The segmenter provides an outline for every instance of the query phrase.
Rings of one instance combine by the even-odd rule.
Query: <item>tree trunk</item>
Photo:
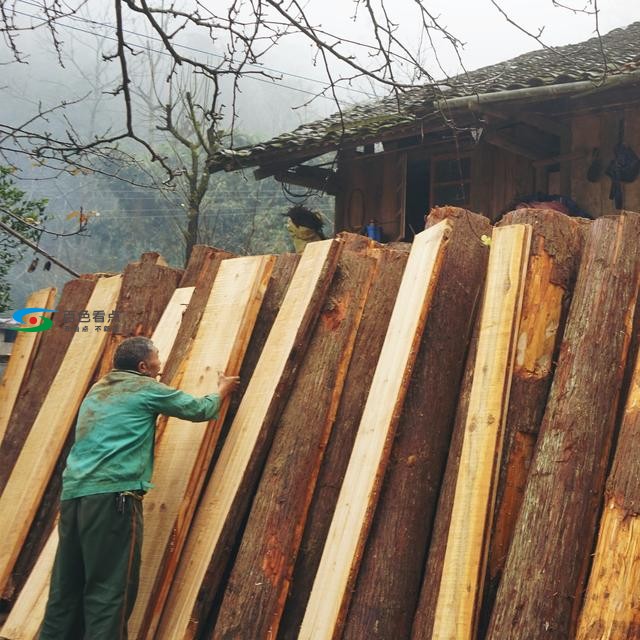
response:
[[[573,636],[589,565],[598,513],[602,500],[605,476],[615,431],[616,417],[633,323],[639,283],[639,261],[636,241],[640,233],[640,214],[601,218],[592,223],[585,248],[554,379],[520,513],[499,589],[487,637],[494,640],[517,639],[565,639]]]

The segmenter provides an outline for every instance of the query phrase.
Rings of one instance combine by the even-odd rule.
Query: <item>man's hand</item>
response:
[[[240,381],[239,376],[226,376],[224,373],[220,372],[218,374],[218,393],[222,401],[229,395],[235,391],[239,385]]]

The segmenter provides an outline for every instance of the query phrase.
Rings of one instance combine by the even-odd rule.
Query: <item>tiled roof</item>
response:
[[[580,43],[533,51],[503,62],[456,76],[439,85],[421,85],[407,91],[400,97],[400,110],[395,96],[359,105],[344,111],[342,120],[339,114],[301,126],[294,130],[253,146],[220,152],[212,160],[210,167],[212,171],[260,165],[293,154],[314,156],[343,146],[354,145],[381,135],[388,130],[414,125],[424,118],[435,113],[434,101],[443,96],[448,99],[468,95],[486,94],[501,91],[585,81],[597,82],[603,79],[604,67],[603,49],[607,60],[607,75],[612,76],[640,70],[640,21],[623,28],[616,29],[600,38],[595,37]]]

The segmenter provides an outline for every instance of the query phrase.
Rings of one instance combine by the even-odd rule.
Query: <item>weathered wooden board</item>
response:
[[[460,383],[475,315],[480,302],[489,250],[481,240],[482,235],[492,235],[488,218],[447,206],[446,215],[453,227],[441,273],[407,393],[372,526],[365,549],[342,638],[357,640],[364,638],[409,638],[419,592],[438,495],[450,442]]]
[[[438,281],[451,229],[450,221],[445,221],[415,236],[363,414],[354,446],[300,631],[299,639],[330,639],[339,633],[367,535],[406,391],[407,384],[414,364],[418,346]]]
[[[408,252],[378,248],[373,248],[370,252],[377,262],[377,270],[366,301],[336,419],[324,456],[309,511],[278,636],[284,640],[296,640],[331,522],[375,370],[372,364],[378,360],[408,256]]]
[[[142,637],[148,632],[152,635],[179,557],[215,444],[211,439],[217,437],[229,400],[221,406],[218,419],[211,425],[170,418],[156,443],[153,481],[154,489],[144,501],[146,533],[143,543],[140,583],[136,604],[129,625],[132,637]],[[270,275],[274,259],[268,255],[225,260],[220,266],[194,340],[181,380],[180,389],[197,396],[216,392],[218,372],[234,375],[238,374]]]
[[[438,586],[438,595],[432,638],[440,640],[463,640],[475,637],[488,545],[487,529],[491,522],[502,443],[523,293],[523,287],[529,254],[532,231],[530,225],[515,225],[494,230],[492,237],[473,382],[471,392],[441,580]]]
[[[532,248],[525,282],[523,303],[504,439],[504,447],[497,488],[495,513],[488,559],[480,626],[481,630],[486,628],[519,511],[532,458],[550,387],[578,269],[588,222],[552,210],[532,209],[520,209],[506,215],[500,222],[501,226],[513,224],[530,224],[533,229]]]
[[[21,385],[27,380],[43,332],[27,332],[19,331],[13,344],[12,351],[0,385],[0,444],[1,444],[9,422],[10,417],[17,399]],[[56,288],[47,288],[35,292],[28,297],[25,308],[45,308],[50,309],[54,302]],[[51,313],[35,315],[50,318]],[[29,321],[29,317],[25,317],[25,323]]]
[[[44,616],[50,580],[59,538],[57,527],[54,526],[38,558],[36,563],[18,597],[0,633],[10,640],[35,640]],[[172,347],[177,334],[176,320],[180,321],[183,311],[183,305],[193,290],[193,286],[176,289],[151,338],[158,348],[161,362],[165,360]]]
[[[253,503],[240,548],[229,579],[213,636],[214,638],[239,637],[265,638],[275,637],[284,606],[306,517],[328,437],[332,428],[362,313],[375,269],[375,259],[366,255],[370,241],[361,236],[347,235],[340,239],[345,243],[328,296],[296,379],[296,384],[277,423],[276,432]],[[301,416],[305,416],[303,429],[299,428]]]
[[[614,640],[636,638],[640,636],[640,602],[637,597],[640,592],[640,397],[640,357],[636,357],[636,363],[611,470],[607,483],[605,504],[600,523],[599,534],[582,611],[580,617],[576,640]]]
[[[208,609],[218,590],[228,559],[229,549],[241,526],[273,435],[273,425],[281,410],[321,309],[338,260],[340,245],[335,240],[309,243],[300,261],[224,444],[193,522],[187,543],[171,589],[158,631],[157,638],[191,637],[206,618]]]
[[[0,589],[4,589],[10,577],[12,570],[62,448],[70,430],[77,411],[100,357],[109,334],[102,331],[75,333],[62,364],[59,369],[0,498],[0,513],[4,514],[0,527],[0,538],[4,541],[0,550]],[[88,309],[106,309],[114,307],[123,278],[117,276],[98,280],[88,304]]]
[[[562,639],[574,636],[582,592],[585,586],[599,508],[603,497],[605,474],[609,461],[639,285],[640,261],[637,250],[637,238],[640,233],[640,214],[599,218],[590,227],[556,370],[520,514],[500,585],[487,637],[498,640],[509,637]]]

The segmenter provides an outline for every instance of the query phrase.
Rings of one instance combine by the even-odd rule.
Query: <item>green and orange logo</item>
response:
[[[50,329],[53,323],[51,319],[42,316],[32,315],[38,312],[56,312],[52,309],[40,308],[34,307],[36,308],[25,308],[17,310],[12,314],[12,318],[17,322],[27,326],[13,327],[4,327],[7,329],[26,332],[40,332]]]

